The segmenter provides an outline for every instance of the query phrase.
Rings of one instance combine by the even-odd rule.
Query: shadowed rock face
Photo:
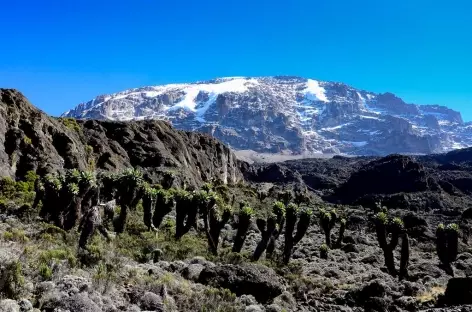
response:
[[[349,180],[338,190],[338,195],[348,201],[353,198],[358,198],[370,194],[392,194],[404,192],[417,192],[426,191],[428,187],[425,170],[422,165],[414,161],[411,157],[398,155],[392,155],[369,163],[351,176]]]
[[[242,179],[237,159],[229,149],[214,138],[207,135],[174,130],[167,122],[150,120],[124,123],[120,122],[86,121],[78,121],[52,118],[32,106],[19,91],[8,89],[0,89],[0,175],[21,177],[30,169],[41,173],[66,168],[74,168],[85,169],[92,166],[101,169],[114,171],[132,166],[142,168],[151,180],[158,182],[162,171],[172,171],[181,176],[181,181],[193,185],[199,184],[212,178],[234,183]]]
[[[401,208],[413,211],[432,211],[437,210],[449,215],[458,215],[472,204],[472,149],[465,149],[443,154],[411,157],[402,155],[393,155],[381,158],[377,157],[336,157],[329,159],[310,159],[292,160],[274,164],[255,164],[242,166],[243,172],[246,179],[257,183],[267,182],[282,185],[287,183],[304,184],[322,198],[330,202],[351,205],[361,205],[365,207],[375,207],[378,202],[390,208]]]

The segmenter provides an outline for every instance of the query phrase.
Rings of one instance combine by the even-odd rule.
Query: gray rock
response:
[[[204,265],[208,262],[204,257],[198,256],[193,258],[188,262],[191,264],[199,264]]]
[[[128,307],[126,311],[127,312],[141,312],[141,310],[138,306],[134,305],[132,305]]]
[[[166,271],[171,271],[171,264],[169,262],[165,261],[159,261],[159,262],[155,264],[157,265],[162,269]]]
[[[175,261],[170,264],[170,270],[173,272],[179,272],[183,270],[187,265],[185,262],[181,261]]]
[[[146,292],[140,299],[139,301],[139,305],[142,310],[153,311],[164,311],[164,305],[161,297],[160,296],[150,292]]]
[[[220,265],[213,267],[208,267],[203,270],[200,275],[197,282],[214,287],[227,288],[237,295],[240,296],[244,294],[253,295],[258,302],[265,303],[281,294],[284,289],[282,281],[278,275],[273,270],[261,265],[251,264],[246,264],[242,265]]]
[[[37,285],[35,290],[37,294],[43,294],[51,291],[54,290],[56,285],[53,282],[49,281],[45,281],[47,282],[42,282]]]
[[[283,308],[288,309],[295,307],[297,302],[291,293],[287,291],[284,291],[282,294],[274,299],[274,304],[278,305]]]
[[[357,245],[351,244],[347,244],[342,247],[342,250],[347,253],[359,253],[359,251],[357,247],[355,246]]]
[[[243,295],[238,298],[238,299],[243,305],[248,306],[252,305],[256,305],[257,303],[256,299],[251,295]]]
[[[275,304],[272,304],[266,307],[266,312],[282,312],[285,310],[282,307],[277,304],[273,303]]]
[[[0,302],[0,312],[20,312],[20,307],[16,301],[8,299],[6,299],[1,301]]]
[[[29,312],[33,310],[33,306],[31,302],[29,300],[25,299],[21,299],[18,303],[20,308],[20,312]]]
[[[56,302],[49,302],[48,307],[52,307],[51,306],[63,309],[64,310],[68,310],[76,312],[103,312],[98,305],[90,299],[86,293],[79,293],[68,297],[63,297],[60,301]]]
[[[245,308],[245,312],[264,312],[265,310],[263,306],[257,305],[250,305]]]
[[[190,264],[190,265],[183,269],[182,272],[182,276],[188,280],[197,281],[201,273],[205,267],[204,265],[200,264]]]

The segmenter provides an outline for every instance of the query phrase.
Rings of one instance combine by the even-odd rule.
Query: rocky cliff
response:
[[[273,153],[318,154],[384,155],[398,153],[428,154],[472,146],[472,125],[463,121],[460,113],[443,106],[409,104],[391,93],[378,94],[354,88],[341,83],[319,81],[297,77],[263,77],[257,78],[233,77],[195,83],[145,87],[123,91],[115,94],[99,96],[66,112],[64,116],[82,119],[129,120],[152,119],[167,119],[178,129],[209,133],[234,149]]]
[[[158,181],[164,172],[171,172],[181,177],[180,182],[191,184],[199,184],[212,178],[220,179],[226,182],[236,182],[243,178],[238,168],[238,162],[231,150],[215,139],[207,135],[175,130],[165,121],[150,120],[129,122],[90,121],[77,121],[72,119],[54,118],[48,116],[31,105],[19,91],[8,89],[0,89],[0,175],[22,177],[28,170],[35,170],[41,173],[64,168],[92,168],[111,170],[116,170],[132,166],[142,168],[151,179]]]

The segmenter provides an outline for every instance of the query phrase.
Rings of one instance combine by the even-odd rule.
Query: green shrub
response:
[[[24,231],[19,229],[18,229],[15,228],[10,231],[12,232],[6,231],[3,234],[3,238],[6,240],[18,242],[23,243],[25,243],[29,241],[29,239],[26,235]]]
[[[146,262],[150,260],[153,251],[158,247],[163,251],[163,260],[169,261],[178,260],[184,260],[196,256],[207,256],[208,254],[206,239],[204,236],[188,235],[184,236],[178,242],[173,235],[173,230],[175,227],[175,222],[169,221],[161,227],[161,231],[158,236],[152,232],[144,232],[139,235],[131,235],[128,233],[124,233],[118,236],[116,240],[117,251],[122,255],[134,258],[137,262]]]
[[[92,278],[94,284],[96,288],[102,291],[103,294],[109,291],[118,278],[118,273],[121,268],[121,264],[118,258],[114,258],[112,263],[106,263],[102,261],[96,266],[95,272]]]
[[[93,266],[99,263],[104,260],[105,256],[105,247],[103,246],[103,242],[100,241],[102,240],[92,239],[92,243],[91,243],[87,246],[87,250],[82,250],[80,254],[79,253],[81,263],[86,266]],[[95,235],[95,238],[99,236]]]
[[[42,263],[39,268],[39,274],[44,281],[47,281],[52,279],[52,277],[53,273],[51,268],[47,264],[43,263]]]
[[[2,285],[0,292],[5,298],[16,299],[21,297],[23,291],[23,287],[25,283],[25,279],[23,273],[22,264],[18,261],[13,261],[6,265],[1,275],[1,280],[4,282],[0,284]]]
[[[78,133],[82,133],[82,130],[80,126],[74,118],[59,118],[60,121],[69,129],[74,131]]]
[[[12,199],[15,197],[16,193],[16,182],[10,177],[4,177],[0,179],[0,195],[8,199]]]
[[[40,253],[39,260],[40,264],[49,264],[55,260],[61,260],[59,261],[67,260],[68,263],[71,268],[75,267],[77,263],[77,260],[74,253],[70,250],[66,249],[50,249],[52,250],[47,250]]]
[[[3,202],[5,204],[9,202],[13,202],[15,207],[21,206],[24,204],[32,204],[35,196],[34,189],[34,184],[38,176],[32,171],[29,171],[25,176],[24,181],[15,181],[9,177],[4,177],[0,179],[0,202]]]
[[[236,295],[226,289],[206,287],[201,291],[190,291],[186,294],[179,296],[179,300],[175,300],[180,312],[181,311],[223,312],[230,312],[245,311],[242,305],[236,301]]]
[[[160,248],[163,252],[163,259],[167,261],[183,260],[197,256],[203,256],[206,258],[212,258],[208,251],[208,248],[205,236],[195,235],[190,234],[183,236],[180,240],[176,240],[172,237],[168,240],[159,240],[159,244]]]
[[[23,139],[23,140],[26,145],[31,145],[32,143],[31,137],[30,139],[28,136],[24,136]]]

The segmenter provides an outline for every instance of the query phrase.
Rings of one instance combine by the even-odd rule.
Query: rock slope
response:
[[[337,204],[358,205],[374,208],[379,201],[390,208],[401,208],[407,210],[426,213],[437,213],[450,216],[459,215],[467,208],[472,206],[472,149],[469,148],[436,155],[419,156],[392,155],[385,157],[343,157],[337,156],[331,159],[311,159],[293,160],[279,163],[265,164],[245,164],[242,168],[246,179],[255,183],[269,183],[277,185],[296,185],[306,187],[326,201]]]
[[[472,124],[464,123],[460,113],[443,106],[407,104],[401,99],[390,93],[379,94],[357,89],[341,83],[319,81],[297,77],[283,77],[251,78],[242,77],[224,78],[189,84],[176,84],[132,89],[109,95],[101,95],[66,112],[63,116],[85,119],[127,120],[158,119],[170,120],[175,128],[208,133],[237,150],[253,150],[258,152],[328,154],[344,153],[355,155],[385,155],[393,153],[427,154],[472,146]]]
[[[22,177],[28,170],[34,170],[40,173],[65,168],[94,168],[114,171],[132,166],[142,168],[152,180],[158,181],[165,171],[181,177],[180,181],[195,185],[213,178],[235,183],[242,178],[237,159],[231,151],[217,140],[207,135],[174,130],[167,122],[152,120],[131,122],[87,121],[76,121],[72,119],[56,119],[48,116],[31,105],[19,91],[8,89],[0,89],[0,175]]]

